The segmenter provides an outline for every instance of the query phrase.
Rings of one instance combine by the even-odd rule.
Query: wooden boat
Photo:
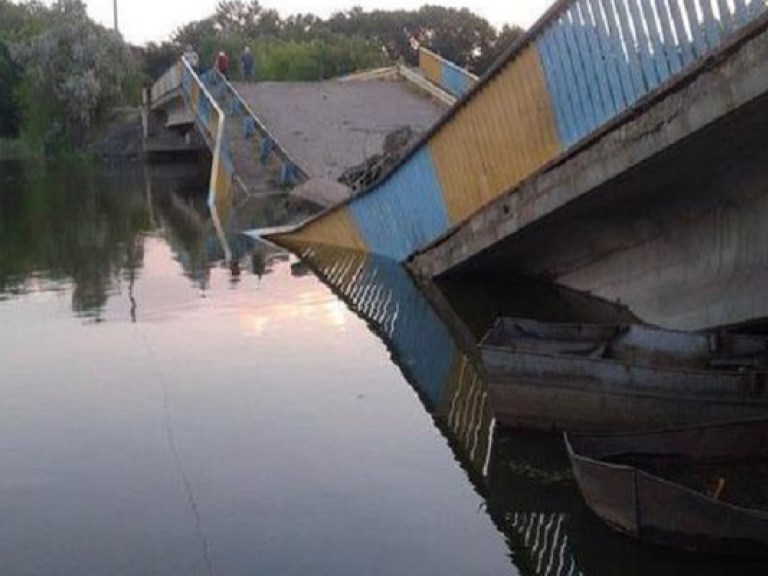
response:
[[[585,435],[565,434],[565,441],[577,483],[586,502],[598,517],[617,530],[644,541],[687,550],[712,553],[768,556],[768,418],[754,421],[717,424],[627,435]]]
[[[731,334],[687,333],[637,325],[550,324],[521,319],[501,318],[497,322],[480,344],[492,407],[497,418],[503,425],[576,431],[645,430],[667,426],[681,426],[717,421],[752,419],[768,415],[768,342],[765,338]]]

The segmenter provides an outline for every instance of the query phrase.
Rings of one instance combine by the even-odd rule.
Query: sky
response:
[[[350,8],[357,4],[367,10],[376,9],[390,10],[399,9],[415,9],[424,4],[437,4],[457,8],[466,7],[484,17],[497,27],[507,23],[528,27],[540,17],[555,0],[348,0],[262,0],[261,5],[268,8],[275,8],[284,16],[295,13],[312,13],[325,17],[336,11]],[[201,19],[213,13],[218,0],[118,0],[119,28],[128,42],[135,44],[144,44],[149,41],[166,41],[177,27],[188,22]],[[86,0],[91,18],[111,28],[113,21],[113,0]]]

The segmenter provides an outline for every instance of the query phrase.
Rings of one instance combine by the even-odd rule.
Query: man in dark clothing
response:
[[[250,47],[246,46],[243,51],[241,58],[241,67],[243,75],[244,80],[249,82],[252,80],[254,64],[254,58],[251,52]]]

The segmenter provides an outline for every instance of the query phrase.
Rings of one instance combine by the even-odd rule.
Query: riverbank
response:
[[[143,155],[141,117],[139,108],[116,108],[108,113],[105,118],[92,129],[82,150],[63,150],[49,154],[45,153],[42,145],[35,145],[22,138],[12,139],[0,138],[0,161],[37,159],[48,157],[70,156],[96,160],[105,163],[126,162],[138,162]]]

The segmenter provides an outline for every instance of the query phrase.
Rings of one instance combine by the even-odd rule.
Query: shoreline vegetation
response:
[[[190,45],[199,55],[202,69],[209,67],[218,51],[228,52],[232,77],[242,79],[239,56],[247,45],[253,54],[256,81],[319,81],[400,61],[416,66],[419,44],[429,48],[480,76],[522,32],[522,28],[506,26],[500,30],[469,10],[426,5],[416,10],[374,11],[367,12],[358,7],[335,13],[325,20],[311,14],[295,14],[282,18],[276,10],[263,8],[256,0],[221,0],[210,17],[186,24],[175,31],[167,41],[136,47],[128,45],[119,33],[92,22],[82,0],[56,0],[49,4],[36,0],[20,1],[0,0],[0,160],[57,156],[99,156],[102,144],[108,156],[125,151],[125,156],[133,158],[137,152],[126,135],[137,136],[127,111],[139,107],[141,88],[152,84]]]

